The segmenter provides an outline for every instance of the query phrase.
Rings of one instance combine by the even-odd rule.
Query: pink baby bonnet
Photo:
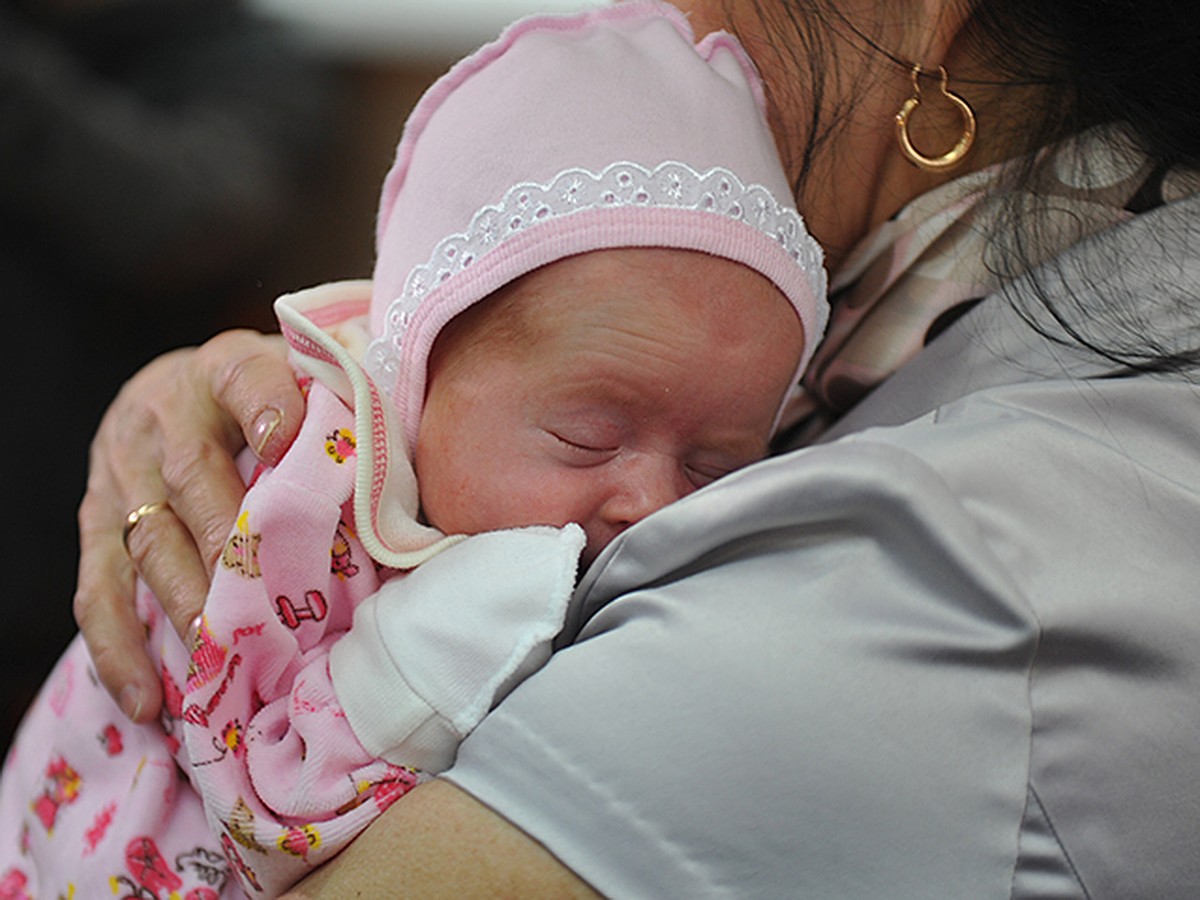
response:
[[[771,279],[792,302],[806,332],[806,360],[823,332],[827,315],[822,254],[791,205],[791,191],[766,120],[763,90],[750,60],[732,36],[717,32],[696,43],[686,17],[672,6],[642,0],[571,15],[535,16],[513,24],[495,41],[459,63],[429,89],[411,115],[383,189],[377,227],[377,255],[371,311],[372,342],[366,356],[367,371],[399,410],[408,446],[414,447],[424,398],[427,358],[437,334],[452,317],[517,277],[563,257],[604,248],[653,246],[703,251],[745,264]]]

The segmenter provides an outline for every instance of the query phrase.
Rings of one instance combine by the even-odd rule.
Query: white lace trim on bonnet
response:
[[[808,277],[813,297],[825,297],[826,277],[821,249],[808,234],[796,209],[779,204],[769,190],[760,185],[747,185],[728,169],[715,168],[703,173],[682,162],[667,161],[650,170],[633,162],[615,162],[598,173],[575,167],[561,173],[546,184],[519,184],[510,189],[499,204],[485,206],[476,213],[467,230],[440,240],[426,264],[415,267],[408,276],[402,293],[390,303],[385,316],[384,332],[370,344],[364,361],[368,372],[386,390],[396,384],[405,335],[413,316],[431,290],[467,269],[512,236],[539,225],[587,210],[626,208],[688,210],[712,214],[750,226],[776,241]],[[825,328],[829,307],[820,303],[814,334],[819,335]]]

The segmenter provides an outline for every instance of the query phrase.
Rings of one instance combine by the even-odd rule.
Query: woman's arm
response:
[[[175,628],[183,635],[203,605],[211,572],[245,491],[232,456],[247,442],[265,462],[275,463],[297,433],[304,405],[279,338],[244,330],[223,333],[200,347],[171,352],[148,364],[123,387],[104,417],[92,446],[89,482],[79,513],[81,555],[75,614],[103,683],[134,721],[148,721],[156,715],[162,702],[161,686],[143,647],[143,631],[133,608],[135,566],[162,603]],[[144,518],[129,536],[128,555],[121,539],[127,511],[165,498],[171,510]]]
[[[446,782],[434,781],[418,787],[393,806],[351,845],[281,900],[316,900],[349,897],[373,898],[412,897],[517,897],[590,898],[598,895],[536,841],[463,791]]]

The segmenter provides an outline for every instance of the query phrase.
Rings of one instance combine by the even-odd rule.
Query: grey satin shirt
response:
[[[489,715],[465,744],[448,778],[523,828],[600,892],[618,897],[982,898],[986,897],[1200,897],[1200,388],[1181,376],[1096,377],[1112,366],[1039,337],[1000,296],[983,302],[850,413],[825,443],[780,456],[728,477],[639,523],[611,546],[582,580],[560,652]],[[1074,291],[1119,287],[1144,299],[1146,314],[1195,346],[1200,285],[1200,201],[1192,199],[1141,217],[1075,250],[1112,277]]]

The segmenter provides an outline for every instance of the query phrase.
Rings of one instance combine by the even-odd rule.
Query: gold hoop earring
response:
[[[944,66],[939,66],[941,92],[959,111],[963,120],[964,131],[954,146],[944,154],[934,157],[926,156],[916,149],[911,140],[908,129],[910,115],[921,103],[921,91],[919,80],[922,70],[920,64],[913,64],[911,77],[914,93],[904,104],[896,117],[897,135],[902,153],[911,162],[923,170],[936,173],[947,171],[960,163],[972,147],[976,134],[976,120],[973,110],[962,97],[948,90],[948,76]]]

